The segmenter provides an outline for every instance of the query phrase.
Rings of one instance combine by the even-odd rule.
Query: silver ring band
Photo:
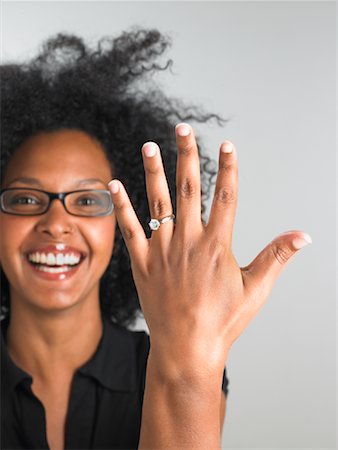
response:
[[[174,220],[176,215],[172,214],[169,216],[167,216],[161,219],[156,219],[152,218],[148,224],[151,230],[154,231],[158,230],[161,224],[163,224],[171,220]]]

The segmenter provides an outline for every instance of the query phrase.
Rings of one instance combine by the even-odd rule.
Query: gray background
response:
[[[156,78],[167,93],[201,105],[232,120],[223,128],[212,125],[196,127],[211,154],[217,159],[219,143],[226,138],[232,140],[238,148],[239,166],[239,203],[234,234],[233,252],[241,266],[247,265],[269,241],[281,232],[293,229],[305,230],[313,237],[313,244],[300,251],[278,279],[268,302],[234,345],[227,363],[230,387],[223,439],[223,448],[316,449],[335,448],[335,251],[335,36],[335,3],[330,2],[17,2],[2,2],[2,60],[22,60],[34,54],[42,39],[61,31],[78,33],[93,43],[102,35],[117,34],[133,25],[157,28],[172,35],[174,45],[167,55],[174,60],[174,74],[164,74]]]

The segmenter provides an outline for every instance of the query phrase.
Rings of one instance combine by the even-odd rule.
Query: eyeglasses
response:
[[[113,204],[109,190],[81,190],[63,193],[52,193],[37,189],[14,188],[0,190],[0,208],[2,212],[9,214],[24,216],[31,216],[44,214],[48,211],[53,200],[58,199],[61,201],[65,209],[69,214],[77,216],[92,217],[105,216],[111,214],[113,210]]]

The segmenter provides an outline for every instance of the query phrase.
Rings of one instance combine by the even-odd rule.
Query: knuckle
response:
[[[136,232],[132,229],[129,227],[121,227],[121,233],[125,241],[129,241],[135,237],[136,236]]]
[[[210,256],[218,258],[220,254],[222,254],[224,253],[226,249],[226,245],[225,242],[219,239],[215,238],[214,238],[210,240],[209,245],[209,254]]]
[[[227,161],[229,160],[221,160],[219,164],[219,171],[228,171],[234,169],[235,169],[235,164],[232,162]]]
[[[217,201],[223,204],[227,204],[236,202],[236,194],[235,190],[229,187],[220,187],[216,189],[215,196],[216,201]]]
[[[285,264],[289,259],[291,257],[292,253],[288,248],[278,243],[272,243],[270,247],[274,257],[281,265]]]
[[[182,198],[189,198],[193,197],[196,193],[196,189],[193,183],[190,179],[187,178],[182,181],[182,182],[178,184],[178,195]]]
[[[114,210],[118,212],[120,212],[124,210],[127,206],[126,202],[122,201],[116,202],[115,200],[114,205]]]
[[[189,266],[192,264],[196,249],[194,248],[194,244],[190,239],[183,236],[176,251],[171,252],[168,256],[168,262],[171,267],[180,267],[184,270],[189,270]]]
[[[187,240],[186,240],[182,246],[181,260],[179,262],[185,271],[193,270],[200,258],[199,257],[199,252],[198,248],[193,245],[192,243]]]
[[[156,258],[152,258],[148,261],[146,265],[147,269],[146,273],[149,278],[152,278],[152,275],[158,271],[159,271],[165,276],[169,275],[167,279],[169,279],[171,271],[171,269],[169,261],[167,255],[160,251],[157,255],[157,257]],[[168,281],[164,281],[165,284]]]
[[[153,200],[151,204],[151,210],[154,213],[155,217],[160,217],[171,214],[171,212],[169,212],[169,208],[167,202],[164,201],[160,199],[155,199],[157,200]]]
[[[183,156],[187,156],[194,152],[195,148],[194,144],[190,142],[186,142],[186,143],[180,145],[179,148],[179,155]]]
[[[159,175],[161,172],[161,166],[157,164],[158,165],[146,165],[144,166],[145,174],[149,176],[150,175]]]

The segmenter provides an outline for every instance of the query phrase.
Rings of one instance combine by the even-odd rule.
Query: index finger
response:
[[[111,193],[117,221],[132,261],[139,265],[140,267],[144,265],[145,261],[145,256],[148,252],[149,244],[142,226],[139,221],[125,189],[122,183],[119,180],[115,179],[108,183],[108,187]]]

